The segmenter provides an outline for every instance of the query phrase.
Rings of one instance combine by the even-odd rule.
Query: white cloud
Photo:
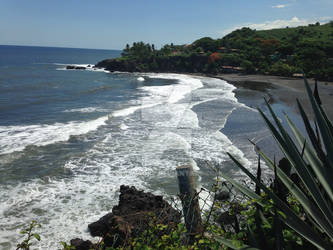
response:
[[[239,29],[243,27],[248,27],[252,29],[261,30],[265,30],[281,28],[290,27],[305,26],[309,24],[314,23],[318,21],[325,23],[326,22],[333,19],[333,17],[322,17],[314,19],[302,19],[295,16],[289,20],[283,20],[279,19],[271,21],[267,21],[262,23],[246,23],[242,25],[236,26],[232,28],[224,30],[221,35],[225,35],[237,29]]]
[[[288,6],[289,5],[282,4],[278,5],[272,6],[272,8],[284,8]]]
[[[263,23],[251,24],[248,27],[252,28],[250,29],[265,30],[279,28],[283,28],[287,26],[290,27],[302,26],[307,25],[310,23],[312,23],[305,19],[300,19],[296,16],[289,20],[280,20],[280,19],[272,21],[267,21]]]
[[[332,19],[333,21],[333,17],[331,16],[323,16],[325,17],[321,17],[317,20],[324,23],[327,23],[331,21]]]

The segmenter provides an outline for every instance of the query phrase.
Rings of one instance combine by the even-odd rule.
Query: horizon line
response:
[[[79,49],[96,50],[109,50],[118,51],[122,51],[122,49],[113,49],[97,48],[90,48],[74,47],[57,46],[40,45],[25,45],[9,44],[0,44],[0,46],[5,46],[22,47],[33,47],[50,48],[54,48],[71,49]]]

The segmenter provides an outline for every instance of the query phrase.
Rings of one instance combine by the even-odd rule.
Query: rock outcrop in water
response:
[[[99,220],[88,225],[89,230],[92,236],[98,236],[103,238],[105,246],[111,246],[115,247],[123,245],[126,241],[126,239],[135,237],[139,235],[148,228],[149,224],[153,219],[155,224],[164,224],[172,227],[180,222],[181,214],[160,196],[155,195],[138,190],[136,188],[122,185],[120,188],[119,204],[113,207],[112,212],[107,214],[101,218]],[[89,241],[84,241],[80,239],[73,239],[70,244],[76,247],[76,249],[83,250],[91,248],[93,244]]]
[[[69,65],[65,67],[67,68],[65,69],[71,69],[80,70],[84,70],[87,68],[83,66],[77,66]]]

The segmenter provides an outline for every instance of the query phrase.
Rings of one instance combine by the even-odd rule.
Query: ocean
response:
[[[36,246],[41,249],[56,249],[61,247],[59,242],[78,237],[90,240],[87,225],[109,212],[118,201],[118,191],[121,184],[133,185],[138,188],[168,197],[177,194],[178,190],[175,168],[180,165],[191,164],[197,176],[197,185],[208,188],[214,183],[215,174],[210,166],[214,166],[236,178],[243,180],[244,176],[232,163],[226,153],[230,152],[252,171],[256,171],[257,157],[252,146],[246,139],[259,141],[270,136],[255,107],[263,105],[263,93],[259,91],[239,89],[220,79],[178,74],[108,72],[104,70],[66,70],[66,65],[94,65],[100,60],[119,56],[121,51],[105,50],[10,46],[0,46],[0,249],[13,249],[21,239],[19,231],[34,218],[43,226],[38,230],[42,239]]]

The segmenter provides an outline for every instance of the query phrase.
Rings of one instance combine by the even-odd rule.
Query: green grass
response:
[[[326,23],[328,24],[309,26],[301,26],[293,28],[284,28],[278,29],[264,30],[256,31],[256,35],[257,34],[261,37],[266,39],[270,39],[273,38],[279,41],[282,41],[287,39],[296,34],[300,34],[303,41],[304,40],[308,40],[324,42],[331,42],[333,38],[333,25],[329,23]]]

